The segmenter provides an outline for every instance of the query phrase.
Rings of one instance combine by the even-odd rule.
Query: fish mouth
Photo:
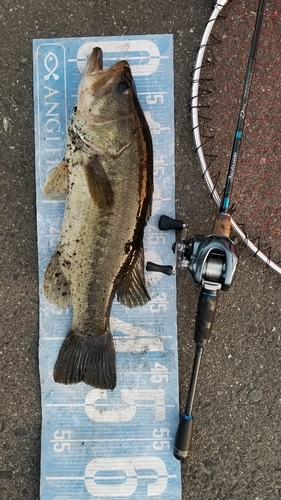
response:
[[[95,74],[99,72],[103,71],[103,50],[99,47],[94,47],[92,52],[87,61],[86,64],[83,76],[87,76],[91,74]],[[120,68],[124,69],[127,73],[131,73],[130,72],[129,66],[126,60],[121,60],[116,63],[112,66],[106,68],[106,71],[113,74],[121,70]]]
[[[93,48],[92,52],[87,61],[84,72],[84,76],[98,72],[103,70],[103,52],[101,48],[100,47],[96,47],[94,48]]]
[[[101,97],[112,92],[112,88],[116,85],[121,82],[127,83],[129,88],[130,87],[134,88],[134,86],[130,67],[127,61],[123,60],[117,62],[113,65],[105,68],[103,68],[103,50],[99,47],[94,47],[91,53],[87,60],[82,79],[80,83],[79,91],[81,95],[88,90],[94,95]]]

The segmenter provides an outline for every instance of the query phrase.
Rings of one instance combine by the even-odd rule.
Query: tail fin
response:
[[[54,369],[54,378],[55,382],[66,384],[76,383],[83,381],[87,384],[102,389],[114,389],[116,385],[116,359],[112,333],[108,331],[102,335],[98,336],[94,336],[86,334],[70,329],[61,347]]]

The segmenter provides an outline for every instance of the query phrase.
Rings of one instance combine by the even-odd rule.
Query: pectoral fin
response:
[[[146,304],[150,299],[150,297],[145,284],[144,269],[144,252],[142,247],[138,253],[137,258],[134,260],[130,269],[123,278],[119,285],[117,289],[117,300],[124,305],[131,308],[137,306],[141,306]]]
[[[68,183],[67,169],[67,165],[65,161],[63,161],[53,170],[47,179],[44,185],[43,190],[44,195],[49,198],[56,197],[60,196],[66,191]]]
[[[99,160],[97,156],[93,156],[84,167],[85,175],[88,185],[91,196],[95,203],[102,207],[111,207],[114,202],[114,194],[107,174]]]
[[[59,253],[56,251],[53,255],[47,267],[44,278],[44,294],[50,303],[51,303],[62,309],[66,309],[70,305],[71,301],[70,287],[68,282],[65,277],[61,269],[59,261]]]

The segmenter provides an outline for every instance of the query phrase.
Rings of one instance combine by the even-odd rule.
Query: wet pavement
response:
[[[211,0],[141,1],[133,3],[125,0],[65,2],[23,0],[22,2],[7,0],[0,5],[1,39],[0,58],[0,129],[1,151],[0,167],[1,210],[0,227],[1,281],[1,407],[0,498],[4,500],[39,499],[40,461],[40,392],[38,366],[38,286],[37,263],[32,76],[32,38],[161,33],[174,33],[176,157],[176,214],[188,224],[190,235],[209,233],[216,211],[215,207],[203,183],[193,148],[188,100],[190,95],[190,76],[205,23],[210,15],[212,4]],[[183,499],[209,500],[220,499],[274,500],[280,498],[280,354],[280,278],[254,258],[245,247],[239,244],[240,260],[236,281],[229,292],[221,294],[211,341],[204,356],[194,411],[196,419],[192,451],[188,462],[182,466]],[[178,276],[178,315],[180,399],[183,409],[189,381],[193,357],[193,330],[198,293],[183,269]]]

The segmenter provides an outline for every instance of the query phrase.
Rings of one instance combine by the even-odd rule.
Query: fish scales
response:
[[[112,179],[110,172],[110,165],[107,171],[113,186],[115,203],[109,211],[96,206],[90,195],[83,170],[69,171],[69,182],[75,184],[75,189],[70,190],[67,202],[67,216],[64,221],[60,246],[66,278],[75,280],[76,285],[71,294],[74,311],[73,324],[78,325],[81,318],[88,314],[91,321],[91,328],[99,330],[98,320],[100,313],[104,321],[107,317],[102,310],[103,304],[107,312],[115,279],[126,260],[127,254],[125,246],[130,241],[133,246],[135,228],[139,209],[138,190],[139,185],[138,172],[131,173],[127,171],[133,166],[134,144],[132,144],[129,150],[123,153],[122,158],[114,161],[113,169],[118,169],[118,178]],[[67,264],[70,260],[71,265],[69,270]],[[92,325],[92,318],[96,319]]]
[[[143,247],[143,232],[151,211],[153,187],[152,142],[147,123],[139,104],[129,66],[125,61],[119,63],[106,70],[102,69],[101,49],[95,48],[89,59],[78,92],[78,105],[74,110],[70,121],[65,159],[49,177],[44,187],[44,193],[48,196],[58,195],[66,190],[66,205],[60,241],[45,273],[44,291],[49,301],[61,307],[66,307],[72,302],[73,314],[72,325],[61,348],[54,370],[54,381],[67,384],[82,381],[99,388],[113,389],[116,384],[115,352],[109,321],[111,307],[115,292],[120,302],[130,307],[145,304],[150,298],[145,285]]]

